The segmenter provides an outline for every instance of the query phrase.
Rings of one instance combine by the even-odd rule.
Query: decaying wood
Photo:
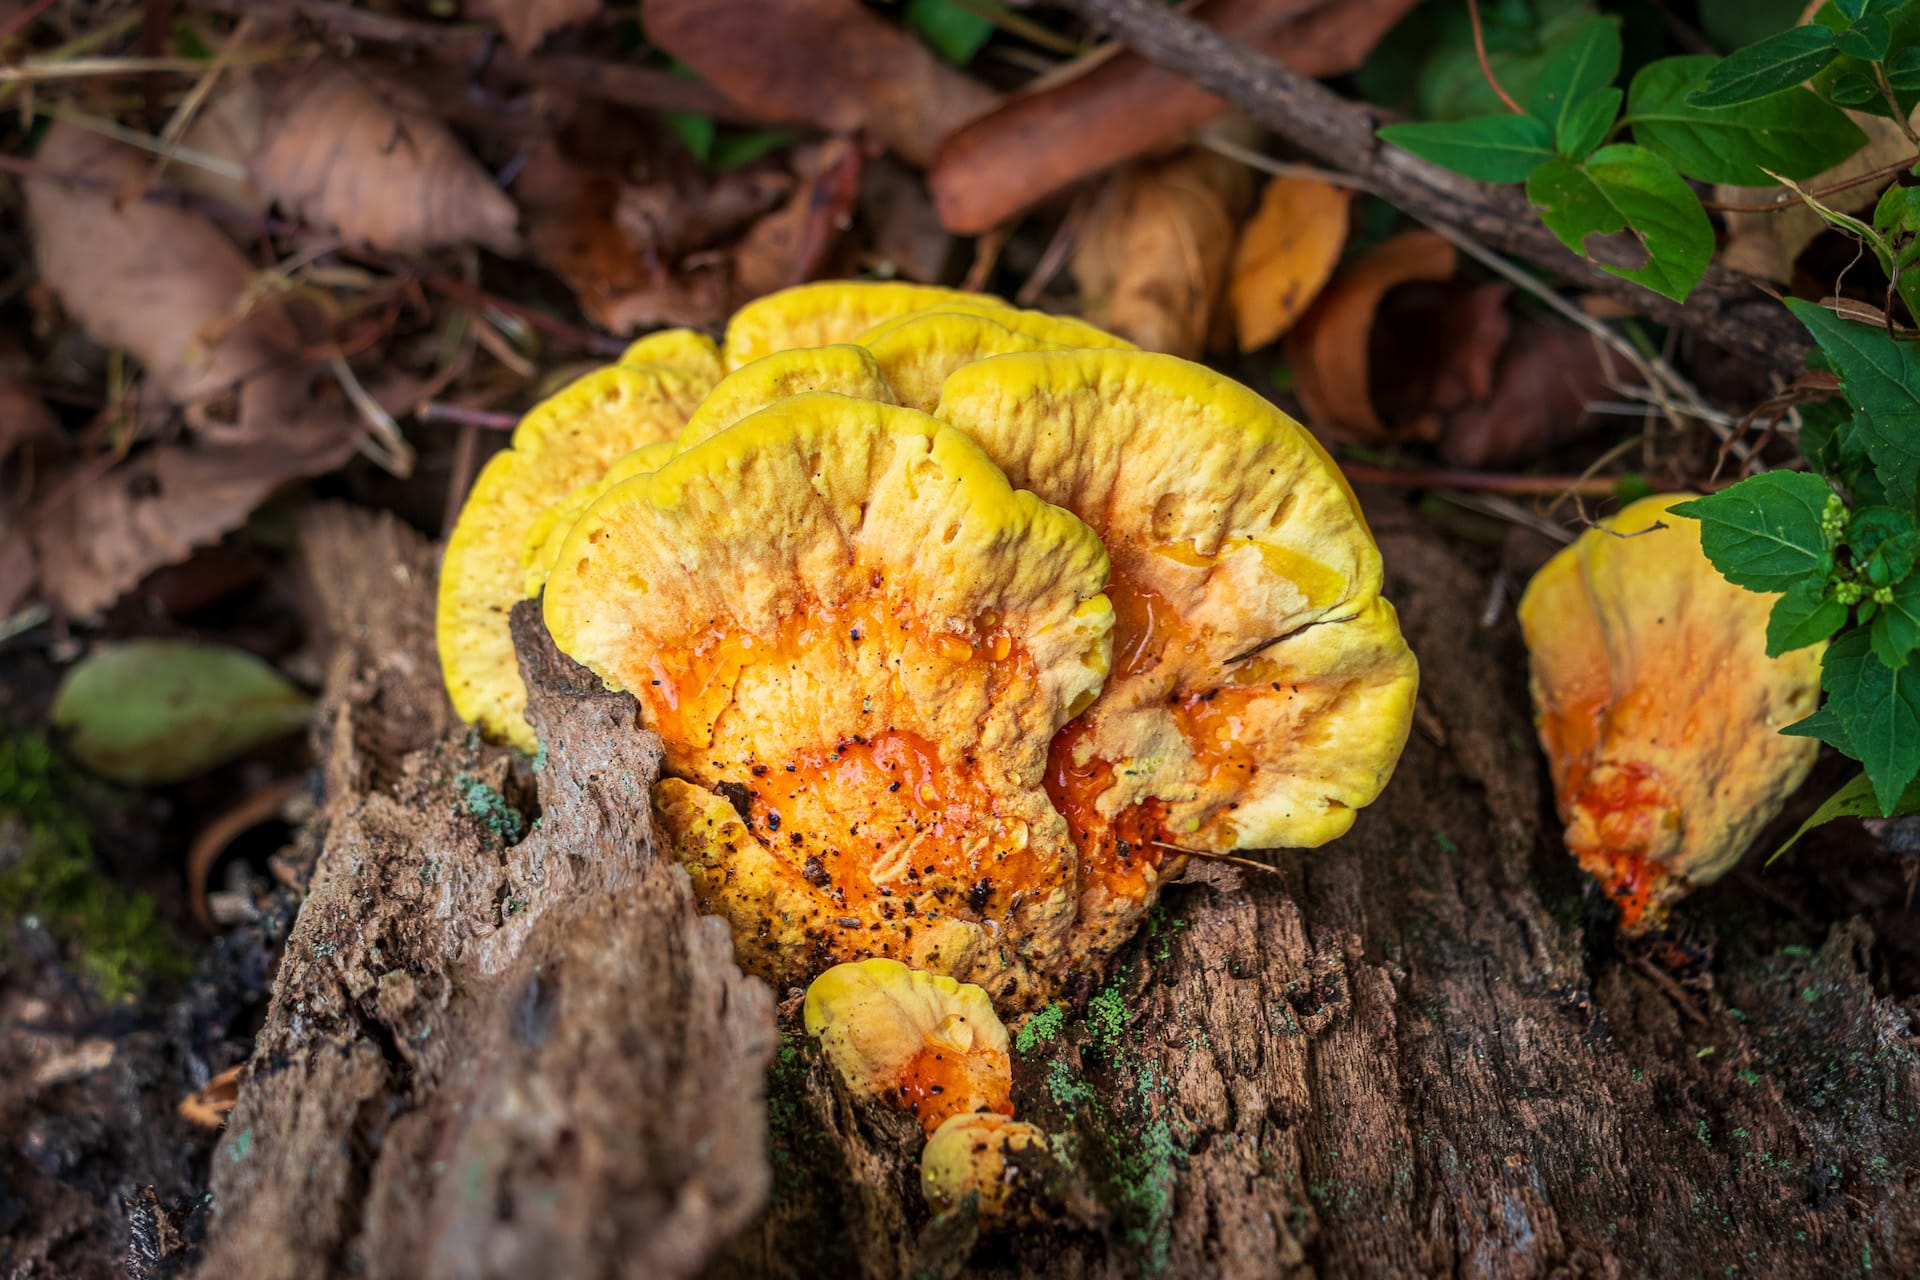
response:
[[[765,1197],[763,1073],[774,1042],[771,993],[735,969],[724,925],[697,914],[685,873],[654,856],[647,795],[659,765],[658,739],[634,729],[631,699],[610,695],[550,647],[535,611],[516,616],[534,724],[549,748],[531,783],[538,814],[522,839],[509,798],[522,794],[503,757],[450,730],[432,654],[432,555],[420,540],[385,520],[329,511],[306,532],[310,573],[338,630],[319,740],[326,788],[311,889],[288,941],[269,1011],[214,1164],[215,1220],[202,1277],[503,1275],[664,1277],[697,1274],[718,1244],[752,1219]]]
[[[1812,344],[1797,323],[1750,278],[1713,266],[1684,304],[1674,303],[1570,253],[1540,221],[1517,186],[1490,186],[1454,174],[1377,140],[1376,129],[1387,121],[1375,107],[1346,99],[1276,59],[1237,42],[1153,0],[1062,0],[1063,5],[1102,25],[1147,61],[1183,76],[1229,102],[1256,123],[1338,172],[1349,174],[1417,220],[1458,230],[1493,248],[1543,267],[1572,284],[1629,300],[1636,309],[1661,322],[1680,324],[1728,348],[1763,355],[1784,365],[1797,365]]]
[[[1200,866],[1174,891],[1108,977],[1022,1027],[1015,1056],[1019,1113],[1057,1134],[1073,1173],[1056,1220],[996,1235],[963,1211],[933,1220],[918,1196],[916,1126],[849,1103],[800,1031],[790,998],[778,1029],[768,992],[738,975],[717,924],[695,918],[684,878],[646,853],[646,785],[657,760],[625,701],[575,681],[526,610],[516,619],[546,758],[538,779],[540,828],[509,848],[463,807],[462,774],[515,792],[501,757],[440,730],[429,648],[430,558],[390,525],[334,518],[334,573],[381,590],[350,611],[330,680],[325,819],[313,889],[288,948],[273,1008],[216,1162],[207,1275],[527,1275],[904,1276],[1630,1275],[1920,1273],[1920,1003],[1902,950],[1881,945],[1868,919],[1785,911],[1746,882],[1722,882],[1682,908],[1712,961],[1680,974],[1613,947],[1611,927],[1560,851],[1529,722],[1515,628],[1476,623],[1487,584],[1422,528],[1379,522],[1389,589],[1424,668],[1421,721],[1390,789],[1337,846],[1277,857],[1277,876]],[[373,733],[376,708],[423,720]]]

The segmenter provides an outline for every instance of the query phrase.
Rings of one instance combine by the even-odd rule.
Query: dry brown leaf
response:
[[[523,206],[533,255],[569,283],[585,313],[598,325],[618,334],[658,326],[719,327],[733,308],[732,270],[727,253],[712,251],[778,204],[793,186],[786,176],[757,170],[726,175],[712,181],[676,182],[666,176],[634,181],[619,164],[575,162],[551,142],[533,152],[514,185]]]
[[[1310,417],[1330,430],[1351,439],[1373,442],[1387,440],[1389,433],[1373,403],[1369,383],[1370,343],[1375,316],[1388,291],[1412,281],[1441,281],[1454,275],[1457,253],[1446,239],[1430,231],[1409,231],[1376,246],[1339,274],[1287,336],[1285,349],[1298,396]]]
[[[768,293],[802,283],[816,275],[851,219],[859,196],[863,157],[860,146],[849,138],[829,138],[817,146],[798,149],[793,160],[802,181],[782,207],[756,222],[741,239],[734,252],[734,306]]]
[[[244,294],[253,271],[244,256],[220,230],[200,215],[137,198],[151,162],[129,147],[64,123],[54,124],[36,155],[37,165],[49,174],[79,176],[130,193],[120,201],[100,190],[47,179],[28,179],[24,184],[29,228],[41,279],[96,342],[125,349],[140,362],[153,386],[173,404],[203,405],[282,362],[257,325],[244,320]]]
[[[1044,198],[1129,159],[1159,151],[1226,110],[1226,103],[1179,76],[1108,44],[1033,85],[961,129],[943,145],[928,179],[943,225],[955,234],[977,235]],[[1304,76],[1320,78],[1352,72],[1416,0],[1218,0],[1198,10],[1200,18],[1217,31],[1279,59]]]
[[[50,438],[58,429],[57,420],[38,395],[20,378],[9,370],[0,370],[0,464],[4,464],[16,451],[32,443]],[[5,501],[5,493],[0,490],[0,503]]]
[[[515,206],[414,91],[356,70],[328,64],[315,66],[282,82],[263,78],[265,144],[255,158],[254,171],[260,184],[290,217],[384,251],[409,252],[473,243],[510,256],[521,249]]]
[[[508,41],[517,52],[525,54],[538,47],[549,33],[562,27],[588,20],[600,12],[601,0],[486,0],[486,6]]]
[[[929,163],[943,138],[997,101],[993,91],[943,62],[901,26],[853,0],[643,0],[643,24],[652,42],[693,68],[745,111],[770,123],[807,124],[833,133],[867,132],[917,166]]]
[[[1317,297],[1337,265],[1346,242],[1351,190],[1312,179],[1276,177],[1268,184],[1257,212],[1242,229],[1231,271],[1228,296],[1240,349],[1244,352],[1261,348],[1284,334]]]
[[[1145,347],[1193,359],[1202,352],[1211,333],[1214,308],[1222,293],[1237,227],[1250,192],[1246,168],[1209,151],[1189,150],[1168,159],[1131,165],[1109,177],[1080,236],[1071,269],[1086,302],[1086,318]]]
[[[251,167],[264,142],[264,107],[258,82],[246,72],[229,70],[182,136],[182,147],[225,162],[243,172],[239,178],[177,157],[166,170],[168,183],[240,211],[264,215],[272,201],[252,175]]]
[[[1599,421],[1584,406],[1608,393],[1607,372],[1592,337],[1583,330],[1556,322],[1521,326],[1502,349],[1486,393],[1445,415],[1439,438],[1440,456],[1451,465],[1474,467],[1510,466],[1528,462],[1584,434]]]
[[[1792,281],[1794,263],[1811,242],[1828,228],[1820,214],[1797,200],[1776,212],[1724,212],[1726,236],[1717,260],[1727,268],[1781,283]],[[1847,113],[1869,138],[1866,145],[1836,166],[1805,181],[1802,185],[1808,191],[1822,190],[1912,156],[1914,148],[1896,121],[1860,112]],[[1822,203],[1842,213],[1858,214],[1874,206],[1886,184],[1878,182],[1857,185],[1820,197]],[[1757,188],[1719,186],[1714,189],[1714,200],[1730,204],[1763,205],[1782,193],[1777,187]],[[1920,128],[1920,109],[1916,109],[1910,123]]]

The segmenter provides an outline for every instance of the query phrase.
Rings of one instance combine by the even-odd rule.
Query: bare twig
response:
[[[1499,82],[1489,62],[1481,17],[1477,0],[1467,0],[1467,4],[1477,60],[1484,79],[1504,105],[1513,113],[1524,115],[1525,111]]]

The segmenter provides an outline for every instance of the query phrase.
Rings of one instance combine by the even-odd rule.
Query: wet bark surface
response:
[[[1920,1274],[1920,939],[1908,865],[1853,825],[1809,842],[1769,873],[1750,867],[1682,905],[1686,936],[1627,950],[1563,853],[1526,711],[1523,655],[1511,620],[1479,624],[1488,581],[1423,525],[1379,523],[1391,594],[1424,667],[1418,725],[1391,788],[1333,848],[1275,856],[1273,875],[1202,865],[1176,886],[1107,975],[1019,1028],[1015,1061],[1019,1114],[1057,1134],[1069,1173],[1049,1218],[986,1233],[966,1210],[934,1220],[918,1196],[916,1126],[847,1101],[798,1029],[795,1001],[739,975],[719,924],[696,916],[683,875],[652,857],[646,795],[658,756],[630,709],[552,652],[529,609],[515,619],[545,752],[532,771],[451,725],[431,653],[432,550],[390,522],[335,513],[306,529],[309,565],[337,632],[319,733],[319,816],[303,837],[311,881],[280,957],[272,1002],[211,1169],[212,1204],[181,1215],[208,1175],[191,1160],[155,1191],[102,1176],[92,1155],[31,1185],[68,1196],[95,1264],[158,1251],[147,1275],[193,1263],[201,1276],[437,1275],[1054,1276]],[[152,1080],[122,1089],[139,1106],[104,1123],[144,1135],[152,1170],[178,1142]],[[0,1254],[10,1275],[71,1274],[24,1250],[31,1211],[0,1223]]]

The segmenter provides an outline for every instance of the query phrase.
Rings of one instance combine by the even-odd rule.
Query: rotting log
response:
[[[431,558],[424,545],[353,551],[354,536],[397,537],[391,523],[329,518],[334,574],[374,579],[377,596],[349,607],[329,682],[318,864],[216,1170],[205,1275],[639,1275],[794,1276],[1479,1275],[1920,1274],[1920,1069],[1912,912],[1893,876],[1850,898],[1836,887],[1846,861],[1788,867],[1784,890],[1729,880],[1689,901],[1691,965],[1614,948],[1609,921],[1561,851],[1527,715],[1517,630],[1476,621],[1488,583],[1459,556],[1390,514],[1377,519],[1393,597],[1424,668],[1419,726],[1388,792],[1335,847],[1277,856],[1272,877],[1204,866],[1174,890],[1108,976],[1020,1029],[1016,1065],[1019,1113],[1064,1136],[1076,1177],[1056,1221],[983,1238],[966,1212],[932,1220],[917,1196],[915,1125],[849,1104],[796,1028],[796,1010],[737,973],[718,925],[695,916],[683,877],[648,853],[645,786],[657,759],[624,697],[604,694],[550,650],[528,606],[514,619],[546,757],[535,778],[540,826],[510,847],[486,826],[493,795],[525,804],[509,758],[446,728],[430,650]]]

